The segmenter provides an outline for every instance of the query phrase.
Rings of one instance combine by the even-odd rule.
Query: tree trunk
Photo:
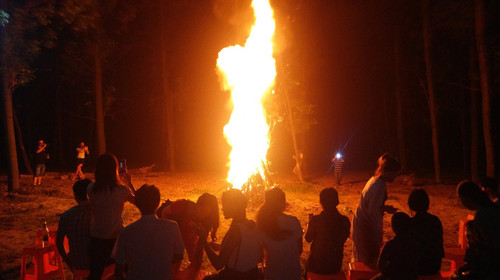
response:
[[[479,68],[482,97],[482,107],[483,131],[486,153],[486,158],[487,176],[495,177],[495,173],[494,152],[491,131],[491,123],[490,94],[488,73],[489,69],[487,58],[485,42],[485,36],[484,32],[485,28],[485,9],[483,0],[475,0],[475,30]]]
[[[471,44],[469,62],[470,91],[470,156],[470,169],[471,179],[477,182],[479,179],[478,154],[479,141],[478,138],[478,102],[475,78],[476,74],[475,68],[476,62],[475,58],[476,52],[473,44]]]
[[[95,45],[94,50],[95,74],[95,100],[96,120],[97,140],[98,144],[97,151],[98,155],[106,153],[105,127],[104,121],[103,100],[102,72],[102,67],[99,46]]]
[[[167,50],[167,41],[166,26],[167,22],[165,18],[166,9],[165,5],[165,1],[159,0],[160,6],[159,16],[160,20],[160,43],[161,67],[162,87],[163,95],[165,102],[165,108],[166,112],[165,116],[165,126],[167,138],[167,154],[166,154],[168,161],[169,171],[174,172],[176,171],[175,148],[175,120],[174,105],[175,101],[174,97],[174,93],[169,91],[169,84],[168,80],[169,76]]]
[[[407,167],[407,165],[405,149],[404,132],[403,105],[401,84],[401,77],[400,60],[401,56],[400,51],[400,40],[399,33],[397,33],[394,40],[394,62],[395,84],[395,88],[394,86],[396,100],[397,126],[397,141],[398,149],[399,159],[404,171]]]
[[[431,128],[432,138],[433,156],[435,179],[435,183],[441,183],[441,177],[439,155],[438,135],[437,120],[437,108],[436,108],[432,76],[432,63],[430,51],[431,51],[431,22],[429,2],[428,0],[421,0],[423,15],[423,28],[424,50],[424,55],[426,71],[427,89],[429,110],[430,114]]]
[[[302,167],[303,156],[301,152],[299,151],[296,138],[294,122],[293,115],[289,98],[287,89],[284,89],[283,93],[284,93],[287,112],[288,118],[288,123],[290,127],[290,131],[291,133],[294,150],[297,172],[300,182],[303,182]]]
[[[9,162],[8,185],[8,192],[10,193],[16,191],[20,188],[20,184],[18,164],[15,135],[13,113],[12,89],[11,85],[12,77],[12,73],[7,73],[5,72],[3,76],[4,110],[5,114],[6,126],[6,133],[5,133],[8,146]]]
[[[32,175],[33,171],[24,146],[23,141],[22,131],[15,111],[13,108],[13,115],[15,131],[16,133],[17,143],[21,152],[21,153],[25,167],[28,173],[28,174]]]

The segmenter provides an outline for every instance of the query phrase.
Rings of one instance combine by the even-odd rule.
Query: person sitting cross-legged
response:
[[[79,204],[61,213],[57,232],[56,245],[59,253],[64,261],[73,272],[75,269],[84,270],[89,269],[89,260],[88,249],[90,237],[89,238],[90,216],[90,207],[87,198],[87,186],[92,182],[88,179],[84,179],[76,182],[73,186],[73,192],[75,200]],[[64,239],[68,238],[69,252],[67,253],[64,246]]]
[[[170,220],[158,219],[155,214],[160,202],[160,192],[156,186],[146,184],[136,191],[135,198],[135,203],[141,213],[140,219],[122,229],[117,239],[114,250],[115,260],[115,276],[117,280],[124,279],[130,280],[134,279],[163,280],[168,280],[172,279],[171,267],[173,263],[181,262],[184,252],[184,248],[179,228],[176,222]]]

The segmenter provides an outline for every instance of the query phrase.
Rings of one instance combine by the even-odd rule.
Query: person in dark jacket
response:
[[[310,215],[309,223],[305,237],[307,242],[312,242],[311,249],[308,259],[307,266],[307,273],[313,273],[321,275],[328,275],[337,273],[341,270],[342,264],[344,243],[350,234],[350,222],[348,218],[340,214],[337,208],[339,201],[338,192],[332,187],[323,189],[320,193],[320,201],[323,211],[318,215]]]

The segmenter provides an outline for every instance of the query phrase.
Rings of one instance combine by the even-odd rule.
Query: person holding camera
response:
[[[134,195],[135,191],[131,183],[130,178],[127,174],[120,176],[118,170],[118,160],[113,154],[107,153],[98,157],[95,172],[95,183],[90,184],[87,191],[92,215],[90,225],[90,244],[89,248],[90,266],[90,271],[89,280],[100,280],[104,269],[107,265],[112,263],[110,256],[117,237],[123,226],[123,222],[122,215],[125,202],[135,203]]]
[[[46,149],[47,148],[47,144],[43,140],[39,140],[38,143],[37,149],[34,157],[35,165],[35,171],[34,175],[33,184],[34,186],[39,185],[41,185],[43,176],[45,175],[46,164],[46,160],[50,158],[49,154]]]

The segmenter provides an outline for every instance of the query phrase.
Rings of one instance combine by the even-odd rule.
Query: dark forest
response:
[[[4,95],[11,94],[15,122],[18,165],[21,173],[27,174],[26,161],[30,161],[39,138],[47,142],[51,157],[47,164],[49,170],[68,171],[74,169],[75,147],[83,140],[91,150],[90,167],[100,151],[98,117],[96,113],[96,90],[102,90],[104,149],[126,159],[131,168],[154,165],[156,170],[166,171],[225,172],[229,148],[221,131],[231,115],[228,108],[229,94],[221,89],[216,71],[217,54],[225,46],[244,43],[253,20],[250,1],[191,0],[173,1],[133,1],[59,0],[55,1],[3,0],[1,4],[0,31],[2,42],[2,96],[0,169],[6,173],[9,165]],[[398,157],[407,173],[416,173],[441,180],[489,175],[493,177],[500,158],[499,136],[500,126],[500,1],[424,0],[395,1],[273,0],[272,4],[276,19],[275,56],[277,63],[276,104],[280,104],[281,92],[288,90],[297,124],[297,143],[304,156],[304,172],[306,176],[326,173],[336,152],[341,151],[346,159],[345,168],[351,170],[370,170],[379,154],[388,152]],[[272,170],[278,172],[292,172],[294,152],[286,115],[278,107],[268,159]],[[435,177],[436,158],[433,143],[433,125],[439,152],[440,179]],[[491,136],[485,136],[484,117],[489,120]],[[478,33],[478,20],[483,23],[482,33]],[[19,75],[14,78],[8,75],[12,69]],[[489,104],[485,108],[484,97],[489,96]],[[488,162],[493,158],[493,173]],[[482,5],[484,13],[478,12],[478,5]],[[97,78],[97,62],[101,76]]]

